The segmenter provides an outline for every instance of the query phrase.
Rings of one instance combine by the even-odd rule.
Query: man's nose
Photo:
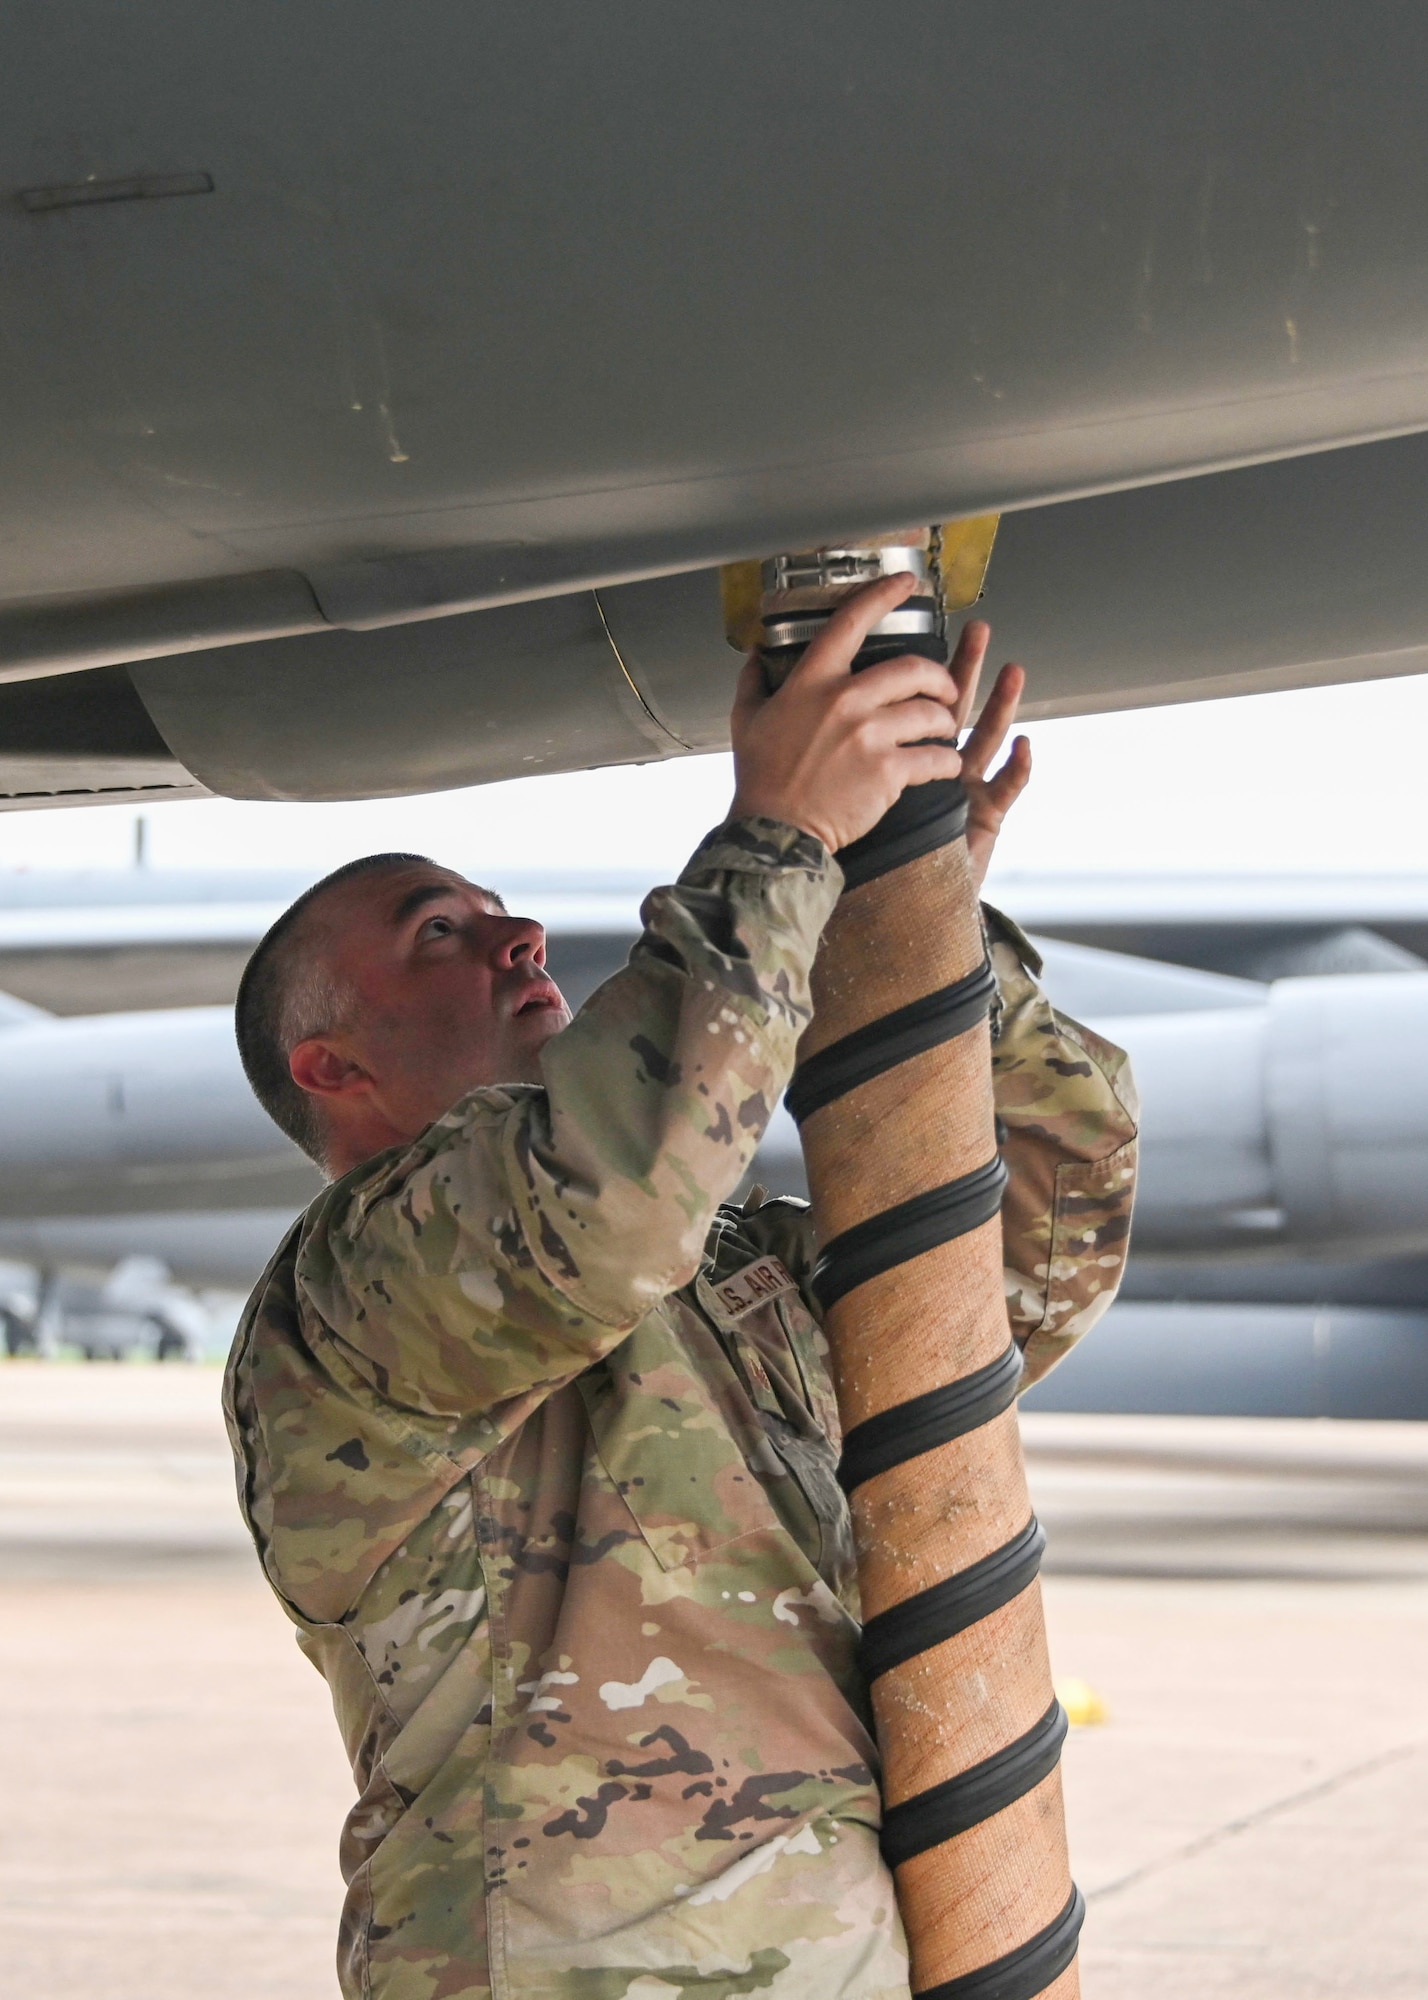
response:
[[[502,929],[496,944],[496,963],[503,969],[508,969],[525,960],[529,960],[544,968],[546,957],[546,941],[543,926],[534,920],[520,918],[502,919]]]

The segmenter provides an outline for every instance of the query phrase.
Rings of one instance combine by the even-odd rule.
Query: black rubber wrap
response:
[[[856,889],[964,836],[968,809],[965,791],[960,780],[952,778],[908,787],[885,816],[869,833],[838,851],[836,858],[844,874],[845,891]]]
[[[913,2000],[1034,2000],[1059,1978],[1075,1957],[1086,1908],[1080,1891],[1074,1885],[1069,1900],[1055,1920],[1011,1953],[975,1971],[915,1992]]]
[[[945,666],[949,661],[949,648],[945,637],[930,633],[890,633],[871,636],[865,641],[852,662],[851,671],[858,672],[889,659],[911,655],[927,658]],[[775,691],[806,652],[812,640],[802,640],[789,645],[760,645],[759,650],[767,691]],[[901,611],[931,605],[928,599],[914,597],[896,608]],[[765,628],[780,622],[781,614],[765,614],[762,622]],[[815,612],[791,612],[781,616],[812,619],[820,615]]]
[[[999,1153],[988,1162],[966,1175],[886,1209],[832,1238],[816,1259],[809,1283],[825,1310],[856,1287],[885,1272],[981,1226],[999,1213],[1008,1175]]]
[[[884,1860],[893,1868],[990,1818],[1035,1788],[1057,1765],[1069,1722],[1059,1702],[1055,1701],[1031,1730],[989,1758],[950,1779],[885,1810],[880,1842]]]
[[[787,1109],[798,1124],[821,1108],[908,1060],[959,1037],[989,1013],[996,991],[995,976],[987,959],[958,982],[936,990],[825,1047],[800,1065],[786,1093]]]
[[[1013,1540],[976,1563],[876,1615],[865,1624],[858,1654],[860,1667],[868,1682],[971,1627],[1021,1593],[1037,1576],[1045,1546],[1045,1534],[1034,1515]]]
[[[976,1429],[1003,1413],[1014,1402],[1024,1366],[1020,1351],[1013,1341],[998,1359],[970,1375],[898,1405],[854,1427],[846,1434],[837,1477],[848,1494],[866,1481]]]

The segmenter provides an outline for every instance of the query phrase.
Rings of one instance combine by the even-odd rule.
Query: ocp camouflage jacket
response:
[[[809,965],[842,878],[816,840],[754,819],[716,829],[674,886],[651,894],[633,958],[545,1051],[545,1087],[478,1088],[410,1146],[381,1156],[328,1189],[287,1238],[254,1295],[235,1344],[225,1395],[243,1506],[268,1577],[329,1685],[359,1791],[340,1850],[348,1889],[338,1968],[347,2000],[622,2000],[627,1993],[824,2000],[907,2000],[907,1965],[890,1879],[878,1856],[877,1756],[854,1662],[857,1608],[847,1512],[835,1480],[838,1420],[808,1278],[812,1247],[807,1209],[787,1199],[720,1208],[752,1157],[809,1016]],[[996,1087],[1011,1181],[1006,1207],[1009,1313],[1033,1375],[1051,1364],[1110,1302],[1124,1253],[1133,1174],[1134,1109],[1122,1056],[1053,1014],[1028,975],[1020,934],[990,918],[1001,997]]]

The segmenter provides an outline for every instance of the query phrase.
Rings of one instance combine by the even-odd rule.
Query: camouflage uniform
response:
[[[546,1087],[479,1088],[408,1147],[385,1154],[332,1186],[293,1230],[260,1284],[238,1334],[225,1397],[244,1508],[268,1576],[330,1688],[360,1793],[341,1842],[348,1893],[339,1958],[343,1994],[390,2000],[622,2000],[625,1995],[907,2000],[907,1965],[890,1879],[878,1856],[876,1754],[854,1661],[857,1608],[847,1512],[834,1478],[838,1430],[823,1341],[804,1285],[811,1257],[807,1209],[791,1200],[718,1208],[749,1163],[809,1015],[809,966],[841,879],[819,843],[775,822],[748,820],[711,834],[674,887],[653,892],[631,962],[545,1051]],[[1129,1209],[1131,1125],[1118,1056],[1053,1017],[1026,974],[1010,927],[994,926],[1004,1001],[998,1071],[1012,1172],[1010,1308],[1036,1362],[1045,1367],[1110,1299]]]

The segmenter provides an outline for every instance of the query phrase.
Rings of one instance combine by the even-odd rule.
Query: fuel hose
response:
[[[1084,1906],[1069,1873],[1058,1762],[1067,1723],[1052,1690],[1038,1575],[1044,1539],[1028,1497],[1015,1405],[1021,1359],[1008,1333],[999,1211],[1006,1173],[997,1151],[989,1018],[994,986],[965,846],[967,803],[960,781],[911,786],[873,831],[839,853],[846,883],[813,967],[813,1020],[803,1039],[787,1102],[800,1130],[821,1248],[811,1283],[824,1311],[844,1435],[840,1476],[850,1499],[864,1617],[860,1662],[870,1689],[883,1766],[883,1853],[892,1870],[910,1949],[915,2000],[1068,2000],[1079,1993],[1076,1953]],[[849,589],[878,574],[913,568],[925,579],[914,596],[870,635],[853,668],[908,651],[948,660],[936,531],[773,560],[763,571],[761,650],[770,684],[777,684]]]

